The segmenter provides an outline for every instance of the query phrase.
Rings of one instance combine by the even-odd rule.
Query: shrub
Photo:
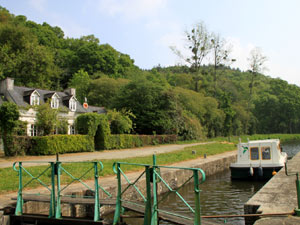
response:
[[[8,136],[6,137],[5,148],[6,148],[5,153],[6,156],[10,156],[25,155],[29,152],[32,146],[31,139],[31,137],[27,136]]]
[[[118,149],[131,148],[144,146],[151,145],[168,143],[172,143],[177,141],[177,136],[175,135],[135,135],[122,134],[118,135],[110,135],[107,140],[106,149]]]
[[[89,152],[94,151],[94,145],[93,138],[87,135],[52,135],[48,136],[40,136],[32,137],[32,147],[28,154],[33,155],[52,155],[57,153],[64,154],[62,153],[81,152]]]
[[[99,123],[98,124],[98,128],[96,134],[94,138],[95,145],[95,149],[98,150],[108,149],[109,136],[111,135],[109,123],[106,115],[104,114],[98,114]]]

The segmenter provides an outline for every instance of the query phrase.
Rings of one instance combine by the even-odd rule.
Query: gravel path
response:
[[[182,144],[176,144],[156,146],[150,146],[146,147],[136,148],[117,150],[108,150],[97,152],[73,153],[59,155],[59,160],[67,162],[89,161],[93,160],[114,159],[121,159],[135,157],[146,156],[154,154],[160,154],[168,152],[176,151],[181,150],[187,147],[204,144],[212,143],[214,142],[200,142],[202,143]],[[17,161],[23,161],[21,162],[27,161],[26,166],[34,166],[38,164],[30,162],[34,161],[45,162],[56,161],[56,156],[22,156],[18,157],[12,157],[10,158],[0,157],[0,168],[12,167],[13,163]]]

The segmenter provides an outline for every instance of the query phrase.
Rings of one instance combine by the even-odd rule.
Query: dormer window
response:
[[[34,91],[30,96],[30,105],[39,105],[40,101],[40,94],[36,91]]]
[[[51,101],[51,108],[57,109],[59,106],[59,97],[56,93],[52,96]]]
[[[76,99],[73,97],[71,99],[70,97],[69,104],[69,109],[72,111],[76,111],[76,107],[77,103]]]

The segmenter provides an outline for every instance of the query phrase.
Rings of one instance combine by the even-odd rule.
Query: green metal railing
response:
[[[68,195],[62,195],[62,192],[66,190],[73,182],[77,181],[95,194],[89,198],[94,198],[95,201],[94,206],[94,221],[100,221],[100,209],[101,205],[99,200],[100,196],[100,189],[109,197],[112,195],[99,185],[99,174],[103,169],[103,165],[100,161],[98,162],[75,162],[78,163],[86,163],[92,165],[78,177],[73,176],[67,169],[63,167],[63,165],[71,162],[62,162],[58,161],[54,162],[45,162],[50,164],[46,169],[36,176],[32,175],[23,165],[25,163],[46,163],[44,162],[15,162],[13,165],[13,169],[18,172],[19,180],[19,184],[16,209],[15,215],[23,215],[23,206],[24,202],[23,197],[23,191],[25,187],[26,187],[35,180],[37,181],[50,192],[50,197],[49,218],[61,218],[61,197],[68,197]],[[94,188],[92,188],[86,183],[82,180],[92,169],[94,173]],[[47,185],[46,183],[41,180],[41,177],[47,173],[45,172],[51,170],[51,185]],[[64,172],[67,176],[71,177],[71,181],[61,188],[61,180],[62,172]],[[27,183],[23,184],[23,176],[24,171],[31,179]],[[18,163],[18,169],[16,166]],[[87,199],[87,196],[83,197]]]
[[[200,191],[199,185],[205,181],[205,174],[203,170],[196,168],[171,167],[169,166],[160,166],[156,164],[156,157],[157,156],[153,155],[153,165],[145,164],[138,164],[122,162],[118,162],[114,163],[113,168],[114,172],[117,174],[118,186],[116,205],[116,207],[113,224],[118,224],[121,219],[121,214],[123,213],[122,202],[134,205],[139,205],[135,202],[127,201],[123,196],[126,191],[131,187],[135,189],[143,201],[145,207],[144,216],[144,225],[157,225],[159,220],[159,216],[158,215],[160,212],[166,214],[190,220],[193,220],[195,225],[201,225]],[[159,209],[159,204],[171,193],[175,193],[182,201],[189,210],[194,214],[194,218],[187,217],[180,214],[173,213],[165,210]],[[188,170],[192,171],[192,176],[187,179],[181,186],[175,189],[172,189],[169,184],[165,181],[160,173],[161,168],[171,169],[175,169]],[[187,183],[193,179],[194,182],[195,208],[194,210],[187,201],[185,201],[178,191]],[[124,166],[128,166],[132,165],[137,166],[144,167],[144,170],[136,180],[132,182],[130,180],[126,175],[121,168],[122,164]],[[158,202],[157,185],[158,182],[160,182],[167,187],[169,191]],[[146,176],[145,182],[146,188],[146,195],[145,197],[139,188],[138,189],[137,183],[144,175]],[[123,176],[128,184],[122,191],[121,175]],[[201,175],[201,182],[200,179],[199,172]],[[151,182],[152,184],[152,190],[151,187]]]

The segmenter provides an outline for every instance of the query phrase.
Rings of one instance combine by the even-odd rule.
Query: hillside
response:
[[[46,23],[40,24],[27,20],[26,16],[16,16],[0,6],[0,79],[11,77],[15,79],[15,85],[47,89],[62,90],[68,87],[75,87],[77,91],[77,99],[82,102],[85,96],[90,104],[129,112],[135,125],[133,133],[146,134],[159,134],[176,133],[184,139],[196,139],[208,137],[259,133],[300,133],[300,88],[279,79],[273,79],[262,74],[255,74],[223,66],[219,67],[215,75],[214,67],[210,65],[203,65],[197,72],[186,66],[175,66],[164,68],[158,66],[150,70],[143,70],[134,65],[134,61],[129,55],[118,51],[108,44],[102,44],[100,40],[93,35],[83,36],[79,38],[66,38],[62,29],[58,27],[53,27]],[[254,82],[251,87],[252,78]]]

